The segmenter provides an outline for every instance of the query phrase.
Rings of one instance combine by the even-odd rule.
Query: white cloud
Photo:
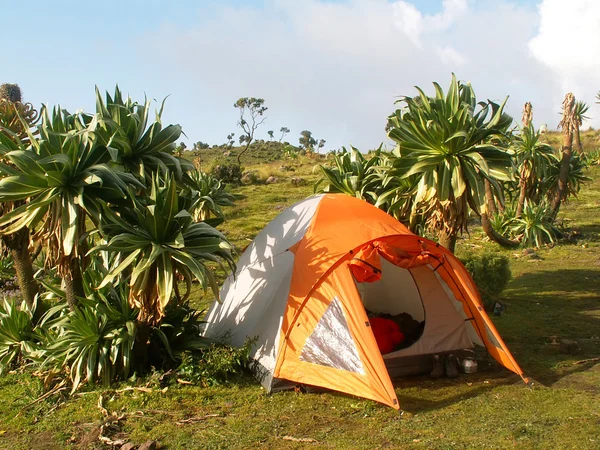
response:
[[[581,98],[588,102],[590,98],[600,89],[600,60],[597,56],[600,51],[600,3],[596,0],[571,0],[567,2],[560,0],[545,0],[539,5],[540,25],[538,35],[529,42],[529,47],[533,55],[542,62],[559,77],[563,91],[572,91],[577,98]]]
[[[439,14],[427,15],[419,11],[417,2],[377,0],[352,0],[345,3],[314,0],[271,0],[262,9],[243,7],[220,7],[191,27],[166,26],[143,39],[144,46],[152,43],[146,59],[163,53],[173,60],[161,75],[177,86],[169,107],[176,108],[187,135],[194,141],[223,142],[226,134],[234,129],[236,118],[232,103],[241,96],[260,96],[266,98],[269,118],[262,133],[285,125],[292,129],[291,141],[296,141],[301,130],[309,129],[319,138],[325,138],[332,148],[352,144],[363,149],[373,148],[385,139],[384,128],[386,116],[394,109],[393,101],[399,96],[413,94],[415,84],[432,93],[432,80],[446,87],[453,70],[460,79],[471,82],[479,98],[501,99],[510,94],[508,112],[518,119],[525,100],[534,103],[535,122],[555,126],[566,82],[577,73],[546,51],[554,42],[549,30],[556,25],[546,19],[558,10],[559,0],[545,0],[539,10],[499,0],[475,4],[462,0],[445,0]],[[577,38],[578,55],[574,65],[589,75],[574,78],[578,83],[593,86],[598,62],[583,62],[584,42]],[[592,29],[590,20],[588,42],[597,42],[599,32]],[[597,52],[587,50],[589,60],[594,60]]]
[[[442,48],[437,48],[437,52],[441,60],[444,64],[456,67],[462,65],[466,62],[466,57],[451,47],[447,46]]]

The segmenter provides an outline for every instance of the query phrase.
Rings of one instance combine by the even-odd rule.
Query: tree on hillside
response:
[[[270,130],[267,132],[269,136],[270,141],[271,140],[275,139],[274,138],[274,131],[272,130]]]
[[[290,129],[286,127],[281,127],[280,129],[281,135],[279,139],[280,144],[281,143],[285,135],[290,133]]]
[[[235,133],[233,132],[227,135],[227,141],[225,145],[230,148],[232,147],[235,142],[234,137],[235,137]]]
[[[326,142],[326,140],[324,139],[320,139],[316,145],[316,150],[314,151],[318,152],[323,148]]]
[[[240,118],[237,125],[242,129],[243,133],[239,138],[240,145],[246,144],[245,146],[237,156],[237,161],[238,165],[241,165],[241,157],[249,148],[254,139],[254,136],[257,129],[266,119],[264,114],[268,108],[264,106],[265,100],[261,98],[248,97],[238,99],[233,106],[239,110]]]
[[[308,130],[303,130],[300,134],[299,143],[302,148],[307,152],[309,152],[317,142],[316,141],[312,136],[312,132]]]
[[[210,148],[210,145],[201,141],[199,141],[193,144],[193,150],[196,151]]]
[[[186,146],[185,142],[180,142],[178,146],[176,147],[175,152],[176,156],[181,157],[183,156],[183,154],[187,148],[187,144]]]

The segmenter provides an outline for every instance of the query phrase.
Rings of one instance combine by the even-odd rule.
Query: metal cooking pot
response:
[[[477,371],[477,366],[478,368],[477,362],[474,358],[470,357],[466,357],[460,361],[460,366],[463,372],[466,373],[476,373]]]

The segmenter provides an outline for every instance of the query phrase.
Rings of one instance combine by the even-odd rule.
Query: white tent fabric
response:
[[[275,366],[277,346],[282,318],[287,302],[295,256],[287,250],[303,238],[311,222],[322,196],[318,195],[297,203],[283,212],[265,227],[241,256],[237,264],[238,270],[225,281],[220,293],[222,304],[214,303],[207,316],[206,336],[222,337],[228,334],[228,341],[235,346],[242,346],[247,338],[257,338],[257,344],[252,356],[261,366],[265,374],[261,381],[266,388],[271,384],[271,374]]]

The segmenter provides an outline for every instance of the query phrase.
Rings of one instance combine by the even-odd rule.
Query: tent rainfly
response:
[[[395,360],[401,364],[405,357],[438,354],[482,346],[502,365],[527,380],[484,310],[479,294],[472,279],[460,261],[450,252],[434,242],[416,235],[388,214],[365,202],[343,194],[325,194],[310,197],[285,210],[262,230],[241,256],[235,273],[226,280],[221,290],[221,303],[215,303],[208,313],[206,335],[216,337],[229,333],[232,345],[242,346],[247,338],[258,338],[252,352],[261,384],[270,392],[287,382],[318,386],[374,400],[395,408],[400,408],[386,365]],[[373,332],[367,312],[392,314],[406,313],[423,324],[420,337],[407,347],[382,355]]]

